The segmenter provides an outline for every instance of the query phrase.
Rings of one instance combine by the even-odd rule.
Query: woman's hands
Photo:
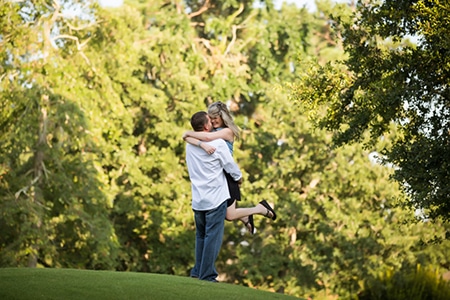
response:
[[[207,153],[210,155],[214,153],[216,150],[216,148],[215,147],[208,144],[192,136],[193,131],[187,131],[183,133],[182,138],[187,142],[193,145],[195,145],[201,148]]]
[[[199,147],[203,149],[206,153],[210,154],[210,155],[214,153],[216,149],[215,147],[210,145],[206,143],[204,143],[202,142]]]

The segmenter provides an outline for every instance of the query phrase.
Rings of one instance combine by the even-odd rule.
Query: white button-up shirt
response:
[[[233,179],[237,181],[243,176],[238,166],[235,162],[224,140],[218,139],[207,143],[217,148],[214,153],[210,155],[205,152],[202,148],[187,144],[186,147],[186,160],[188,168],[192,191],[192,209],[201,211],[210,210],[217,207],[230,197],[228,186],[223,170],[230,174]]]

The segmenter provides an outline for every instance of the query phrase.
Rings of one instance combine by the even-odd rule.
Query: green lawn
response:
[[[241,286],[223,283],[212,283],[185,277],[158,274],[123,272],[81,270],[71,269],[14,268],[0,268],[0,299],[9,300],[16,299],[20,300],[59,299],[69,300],[92,299],[96,300],[107,299],[160,299],[167,300],[171,299],[194,300],[206,299],[211,300],[223,300],[240,299],[246,300],[255,299],[281,299],[285,300],[298,298],[270,292],[257,290]]]

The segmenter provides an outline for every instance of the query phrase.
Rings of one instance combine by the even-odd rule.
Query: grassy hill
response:
[[[19,299],[17,300],[62,299],[66,300],[75,299],[92,299],[96,300],[109,299],[160,299],[169,300],[173,299],[192,300],[206,299],[211,300],[220,300],[245,299],[243,300],[260,299],[268,300],[275,299],[288,300],[297,298],[290,296],[223,283],[212,283],[185,277],[158,274],[123,272],[81,270],[71,269],[10,268],[0,269],[0,299],[10,300]]]

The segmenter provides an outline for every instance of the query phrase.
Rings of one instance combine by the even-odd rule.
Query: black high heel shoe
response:
[[[272,207],[268,204],[266,200],[261,200],[263,201],[258,202],[262,205],[267,209],[267,212],[265,216],[269,218],[270,218],[269,211],[270,212],[271,212],[273,216],[271,218],[273,220],[277,219],[276,218],[276,214]]]
[[[249,215],[248,217],[248,221],[245,223],[243,224],[248,228],[247,226],[250,225],[251,230],[250,231],[251,234],[253,235],[255,231],[254,221],[253,219],[253,215]]]

